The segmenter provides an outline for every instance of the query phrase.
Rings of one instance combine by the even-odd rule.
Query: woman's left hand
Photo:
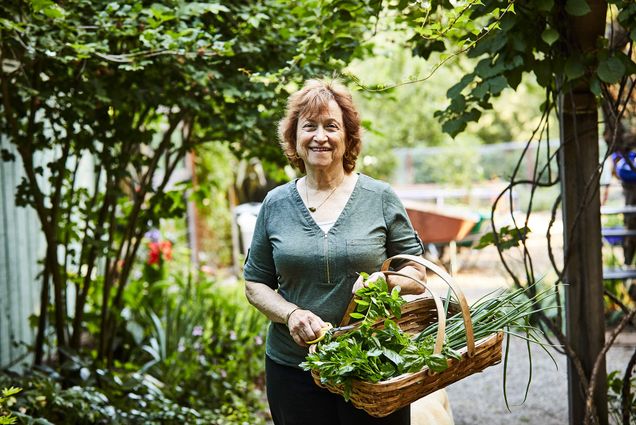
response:
[[[423,286],[417,283],[412,279],[405,277],[393,275],[389,276],[385,276],[383,272],[374,272],[365,281],[360,275],[354,284],[351,292],[354,293],[360,288],[368,286],[368,283],[376,280],[380,278],[386,279],[389,289],[391,289],[396,286],[400,286],[402,295],[418,295],[424,293],[425,289]],[[422,271],[410,265],[399,270],[399,272],[412,277],[418,280],[426,281],[425,271]]]
[[[361,276],[360,275],[354,284],[352,289],[352,293],[358,292],[357,291],[357,290],[368,286],[368,283],[373,282],[380,278],[386,279],[384,273],[380,272],[373,272],[366,280]]]

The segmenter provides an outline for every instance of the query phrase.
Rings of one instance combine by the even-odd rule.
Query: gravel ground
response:
[[[503,394],[503,364],[496,365],[449,386],[447,390],[456,425],[486,424],[490,425],[511,424],[562,425],[568,422],[567,362],[565,356],[551,350],[556,364],[547,353],[536,344],[532,345],[532,379],[526,400],[522,403],[528,379],[529,362],[525,341],[515,338],[511,341],[507,374],[507,390],[510,412],[506,407]],[[459,260],[461,267],[455,279],[466,295],[469,303],[498,288],[510,286],[510,279],[504,271],[495,248],[489,247],[481,251],[467,250],[460,252]],[[553,280],[544,236],[549,218],[546,214],[536,214],[529,225],[532,230],[528,243],[537,277],[544,273],[543,277],[548,282]],[[607,371],[624,370],[636,347],[636,334],[633,330],[629,333],[623,332],[607,356]],[[556,259],[560,258],[562,241],[555,236],[554,245]],[[507,258],[512,266],[521,267],[521,261],[517,261],[511,252]],[[437,292],[444,289],[440,282],[433,279],[432,283]],[[556,223],[554,235],[561,235],[560,222]]]
[[[447,391],[456,425],[490,424],[488,425],[520,424],[562,425],[568,422],[568,402],[566,357],[551,350],[556,361],[556,365],[547,353],[534,343],[531,349],[532,357],[532,379],[526,401],[522,404],[528,377],[528,356],[525,342],[516,338],[511,341],[507,374],[507,392],[511,412],[506,409],[503,393],[503,364],[492,366],[481,373],[475,374],[447,387]],[[636,346],[630,338],[626,338],[626,342],[611,348],[607,358],[607,370],[624,369]]]

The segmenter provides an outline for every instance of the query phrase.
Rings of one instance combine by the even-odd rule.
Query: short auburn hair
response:
[[[354,104],[350,91],[342,84],[335,80],[310,79],[306,81],[303,87],[289,97],[285,115],[279,124],[279,138],[283,151],[291,164],[302,172],[306,171],[304,162],[298,155],[296,144],[297,129],[299,118],[303,116],[314,117],[327,110],[330,101],[334,100],[342,110],[343,122],[345,133],[345,151],[343,159],[343,167],[346,173],[350,173],[355,169],[356,161],[361,149],[361,122],[359,114]]]

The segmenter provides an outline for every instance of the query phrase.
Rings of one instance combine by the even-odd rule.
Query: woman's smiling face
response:
[[[327,107],[314,116],[301,115],[298,121],[296,139],[296,149],[300,158],[304,161],[306,168],[311,169],[330,168],[336,165],[342,166],[342,161],[345,151],[345,134],[342,111],[336,101],[330,100]]]

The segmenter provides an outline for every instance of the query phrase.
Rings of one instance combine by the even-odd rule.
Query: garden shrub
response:
[[[248,305],[244,297],[241,285],[224,286],[204,277],[195,282],[173,276],[171,284],[162,286],[153,296],[163,299],[163,305],[156,311],[150,308],[143,307],[135,312],[132,322],[145,329],[146,337],[138,350],[133,353],[133,363],[142,364],[142,369],[160,381],[171,383],[164,390],[171,398],[193,406],[204,401],[206,406],[214,408],[247,403],[257,403],[262,400],[261,391],[263,372],[265,317]],[[250,400],[252,393],[256,398]]]
[[[195,279],[182,277],[175,272],[152,288],[139,281],[129,287],[127,298],[131,303],[124,313],[127,325],[117,338],[129,345],[111,369],[100,367],[92,355],[68,353],[68,360],[58,369],[43,367],[23,375],[0,375],[0,387],[18,385],[24,389],[9,411],[20,424],[144,424],[183,424],[256,425],[265,423],[265,399],[263,387],[264,334],[267,320],[246,302],[241,284],[222,285],[205,276]]]
[[[11,412],[6,409],[16,402],[13,396],[21,391],[22,388],[10,387],[8,388],[3,388],[0,392],[0,424],[7,425],[14,424],[16,421],[16,419]]]

